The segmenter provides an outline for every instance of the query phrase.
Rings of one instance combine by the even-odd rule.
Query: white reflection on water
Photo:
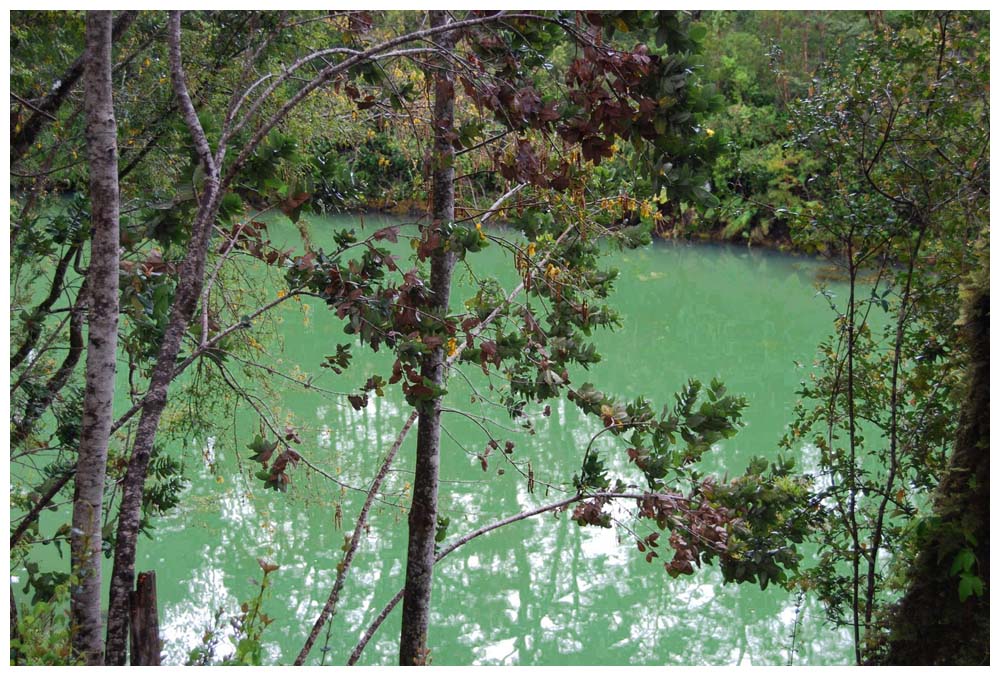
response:
[[[606,571],[609,566],[619,567],[626,565],[631,558],[630,550],[620,544],[616,529],[594,528],[583,529],[581,536],[581,548],[586,557],[596,559],[600,557],[599,564]],[[614,512],[618,511],[624,514],[626,510],[616,505],[608,511]]]
[[[515,646],[516,638],[510,638],[483,646],[476,651],[482,656],[473,664],[480,665],[486,662],[493,664],[508,665],[517,664],[518,651]]]
[[[512,590],[507,593],[507,599],[509,608],[505,611],[512,623],[517,620],[518,611],[521,605],[520,595],[517,590]]]
[[[446,560],[437,578],[438,598],[455,597],[455,601],[434,624],[439,637],[449,635],[468,651],[465,663],[486,664],[552,663],[556,654],[572,661],[595,653],[595,639],[618,663],[719,664],[783,663],[796,617],[793,600],[778,604],[777,611],[758,613],[744,602],[737,587],[723,587],[718,570],[701,570],[693,577],[669,580],[658,563],[638,565],[632,534],[618,529],[578,528],[565,513],[555,520],[551,515],[522,523],[525,548],[518,550],[486,537],[464,556],[460,552]],[[299,643],[302,625],[311,625],[331,588],[345,532],[323,527],[303,511],[292,510],[290,518],[278,516],[282,502],[319,499],[308,496],[320,480],[295,477],[299,493],[254,495],[228,486],[213,501],[223,524],[216,534],[216,545],[203,547],[198,557],[203,565],[186,581],[185,603],[166,607],[164,633],[171,663],[182,663],[211,621],[213,609],[224,605],[231,615],[248,590],[241,577],[228,589],[219,570],[232,569],[234,557],[254,557],[258,551],[273,550],[286,578],[298,581],[274,597],[296,621],[276,629],[272,637]],[[394,515],[392,510],[373,520],[334,625],[353,637],[373,617],[401,580],[403,565],[398,552],[385,552]],[[483,501],[484,491],[474,489],[449,495],[455,525],[464,520],[469,528],[491,519],[498,506]],[[797,664],[840,652],[844,636],[829,635],[799,639]],[[497,491],[508,490],[504,513],[514,513],[554,498],[528,494],[522,482],[515,483],[497,479]],[[388,661],[395,658],[391,630],[368,648]],[[616,519],[636,525],[629,516],[635,505],[628,501],[610,506]],[[491,620],[481,625],[483,606],[461,595],[472,588],[491,609]],[[822,610],[808,603],[799,619],[817,627]],[[602,447],[598,449],[611,465],[622,463],[621,454]],[[275,643],[266,645],[274,660],[289,661],[288,645],[280,658]],[[588,440],[593,434],[579,425],[573,431]],[[594,636],[592,629],[600,624],[606,636]],[[486,578],[497,581],[489,589],[483,588]],[[223,641],[221,648],[231,651],[231,643]]]
[[[215,462],[215,450],[216,436],[209,436],[206,441],[206,443],[202,450],[202,455],[206,466],[213,466]]]
[[[218,496],[219,513],[222,519],[238,527],[249,524],[257,516],[255,508],[247,495],[235,490],[230,489],[225,491]],[[223,529],[223,545],[227,544],[235,529]],[[266,536],[259,535],[263,529],[249,528],[251,532],[257,534],[258,543],[267,540]],[[241,538],[249,533],[240,533]]]
[[[206,631],[213,627],[216,609],[222,608],[231,610],[237,606],[237,601],[227,588],[221,567],[205,566],[192,569],[184,602],[166,605],[163,609],[160,630],[164,640],[165,664],[183,664],[186,660],[190,649],[200,644]],[[223,624],[217,655],[224,658],[232,654],[236,649],[228,639],[234,633],[231,626]],[[216,561],[224,558],[218,548],[214,551],[207,544],[202,548],[199,561]]]
[[[323,424],[317,436],[317,445],[322,448],[329,448],[331,445],[331,429],[327,424]]]
[[[445,560],[435,574],[433,636],[435,664],[543,664],[581,662],[632,664],[784,664],[796,619],[793,601],[781,589],[723,586],[717,569],[671,580],[659,560],[646,564],[626,529],[577,528],[566,513],[532,519],[477,540]],[[734,392],[752,396],[746,431],[706,454],[706,470],[739,472],[750,454],[768,453],[790,416],[791,404],[783,395],[794,390],[800,375],[785,368],[792,357],[806,361],[819,338],[797,326],[814,320],[812,280],[794,278],[782,304],[751,305],[742,294],[770,289],[774,282],[744,265],[784,261],[728,249],[700,249],[670,246],[624,256],[619,295],[627,327],[598,349],[609,358],[586,377],[610,393],[631,398],[643,392],[662,405],[691,374],[704,380],[719,371]],[[282,640],[284,664],[290,661],[326,599],[361,499],[298,467],[287,494],[266,491],[250,476],[258,466],[248,461],[245,446],[258,424],[246,415],[238,423],[239,440],[224,434],[207,442],[225,483],[206,469],[186,496],[182,515],[162,520],[156,543],[143,549],[165,569],[184,556],[175,591],[164,582],[165,634],[175,662],[183,661],[217,604],[232,612],[252,591],[245,578],[258,572],[253,558],[265,555],[281,565],[265,607],[277,618],[267,635]],[[539,487],[533,496],[513,470],[498,478],[503,461],[493,454],[488,475],[479,473],[478,462],[447,441],[443,450],[441,511],[452,518],[449,539],[491,521],[558,499],[563,494],[542,495],[544,482],[567,485],[600,423],[562,399],[551,402],[551,417],[536,419],[537,436],[517,439],[516,460],[532,460]],[[356,412],[344,399],[288,390],[281,398],[306,442],[301,450],[311,462],[352,485],[366,487],[409,409],[390,392]],[[338,662],[403,579],[407,521],[397,508],[376,504],[333,623],[331,646]],[[808,598],[800,613],[796,663],[821,663],[842,659],[849,638],[823,624],[820,603]],[[319,311],[311,325],[287,337],[287,358],[314,365],[318,346],[342,325]],[[613,473],[641,480],[618,439],[604,433],[592,446]],[[384,485],[384,497],[408,506],[403,484],[412,480],[412,438]],[[398,609],[366,651],[366,662],[394,663]],[[448,427],[475,453],[483,442],[479,428],[449,418]],[[644,535],[646,527],[630,516],[635,504],[627,501],[613,507],[614,516]],[[385,373],[385,364],[363,361],[359,349],[353,373]],[[356,388],[360,380],[350,374],[323,385],[335,390]],[[469,411],[468,400],[457,377],[450,401]],[[233,443],[243,455],[243,478],[237,480]],[[815,467],[815,448],[802,451],[807,470]],[[334,504],[342,508],[343,527],[333,527]]]
[[[710,584],[692,584],[684,586],[680,591],[679,599],[685,601],[689,610],[697,610],[708,604],[714,600],[716,593],[716,589],[714,585]]]

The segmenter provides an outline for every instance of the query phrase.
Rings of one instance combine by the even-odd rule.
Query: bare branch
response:
[[[435,558],[436,564],[460,547],[476,538],[505,526],[542,514],[561,510],[572,504],[587,499],[641,499],[657,495],[655,494],[627,493],[599,493],[587,494],[579,493],[574,496],[514,515],[486,525],[459,538],[443,549]],[[362,652],[383,622],[403,597],[402,588],[387,604],[366,630],[352,652],[347,662],[348,666],[355,665]],[[676,500],[678,496],[670,495],[671,500]]]
[[[36,106],[29,101],[10,91],[10,96],[19,103],[54,122],[58,119],[46,111]]]
[[[196,111],[190,97],[183,68],[181,52],[181,12],[174,11],[170,13],[168,25],[168,41],[171,76],[174,91],[181,114],[188,128],[194,142],[197,154],[209,176],[215,177],[217,173],[216,163]]]
[[[390,449],[373,481],[351,536],[347,551],[337,568],[338,572],[334,586],[302,649],[294,662],[295,667],[303,665],[317,638],[321,629],[329,619],[335,607],[344,584],[348,570],[356,552],[370,508],[381,485],[388,473],[391,465],[408,433],[419,415],[415,408],[407,419]]]

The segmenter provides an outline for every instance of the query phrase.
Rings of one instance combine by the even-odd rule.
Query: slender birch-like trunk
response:
[[[113,107],[111,69],[112,16],[110,11],[90,11],[86,17],[86,54],[84,68],[84,101],[91,209],[91,254],[87,282],[89,297],[88,337],[82,422],[74,493],[71,538],[71,567],[78,580],[71,590],[72,645],[75,655],[90,665],[101,665],[103,661],[101,601],[102,509],[115,382],[119,298],[119,194],[117,172],[116,120]]]
[[[403,605],[399,660],[401,666],[425,664],[432,588],[439,480],[441,398],[436,398],[420,402],[413,496],[408,520],[409,532],[406,577]],[[454,150],[450,137],[454,127],[455,76],[446,59],[440,57],[435,61],[439,67],[434,74],[434,98],[433,110],[434,142],[431,159],[433,170],[433,207],[431,228],[454,222]],[[441,248],[432,253],[430,287],[433,295],[429,312],[443,320],[448,311],[456,255]],[[421,375],[440,387],[445,381],[445,351],[439,346],[424,358]],[[431,27],[444,26],[450,19],[445,11],[430,11]],[[454,46],[457,36],[451,31],[438,38],[438,45],[447,50]]]
[[[123,484],[109,601],[106,658],[109,665],[125,665],[128,631],[129,594],[134,586],[136,541],[138,537],[145,480],[159,422],[167,402],[168,387],[174,375],[176,360],[202,291],[212,223],[217,212],[219,195],[219,171],[188,93],[181,58],[180,35],[180,12],[171,12],[168,28],[168,40],[171,72],[174,90],[183,117],[194,140],[197,152],[206,174],[185,258],[178,271],[178,283],[170,316],[151,376],[148,390],[144,400],[133,447]]]
[[[167,33],[172,83],[179,110],[187,126],[205,174],[199,199],[199,209],[194,222],[185,259],[178,272],[179,281],[170,316],[142,406],[134,444],[123,486],[109,604],[106,660],[108,664],[125,664],[128,629],[128,595],[134,583],[134,562],[144,483],[158,424],[166,404],[169,383],[178,372],[175,365],[183,337],[188,328],[204,284],[205,265],[213,222],[217,214],[222,193],[270,130],[311,92],[356,64],[376,58],[403,44],[440,35],[440,43],[449,43],[454,30],[468,26],[490,23],[512,15],[501,12],[457,22],[448,22],[442,17],[437,26],[397,37],[326,67],[301,88],[262,124],[233,161],[226,166],[227,174],[220,174],[227,141],[244,123],[231,127],[227,124],[214,157],[189,95],[181,62],[180,12],[171,12]],[[454,256],[433,262],[432,280],[437,278],[446,309]],[[447,209],[437,208],[453,221],[453,171],[450,167],[454,155],[449,143],[445,142],[448,147],[448,190]],[[270,94],[266,91],[258,101],[250,105],[243,122],[253,118],[259,106]],[[453,105],[448,103],[447,128],[452,128]],[[449,101],[454,97],[454,79],[449,77]],[[439,350],[438,371],[442,373],[443,352]],[[436,507],[429,520],[435,524]],[[433,550],[433,524],[430,541]]]

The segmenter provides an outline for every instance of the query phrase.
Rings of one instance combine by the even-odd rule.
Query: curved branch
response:
[[[560,510],[584,499],[642,499],[656,494],[621,493],[599,493],[587,494],[579,493],[574,496],[514,515],[479,528],[461,537],[442,550],[435,558],[436,564],[460,547],[478,537],[505,526],[542,514]],[[347,663],[348,667],[355,665],[364,649],[380,626],[403,597],[402,588],[387,604],[369,626],[355,647]],[[677,496],[671,495],[671,499],[677,499]]]
[[[69,482],[74,477],[75,473],[72,468],[63,474],[58,480],[54,482],[46,492],[36,503],[24,518],[20,522],[10,537],[10,549],[13,550],[33,523],[37,520],[42,511],[50,504],[53,499]]]
[[[65,358],[55,374],[47,381],[44,392],[39,397],[29,396],[25,406],[25,414],[11,433],[11,445],[16,446],[25,440],[31,432],[34,424],[48,408],[66,384],[76,367],[83,352],[84,344],[82,335],[83,315],[83,300],[86,296],[86,282],[78,294],[77,302],[70,311],[69,332],[69,348]]]
[[[80,247],[79,243],[74,243],[68,247],[65,253],[58,263],[54,275],[49,293],[45,299],[34,309],[28,322],[28,334],[17,352],[11,357],[10,366],[11,371],[17,368],[24,360],[35,346],[42,331],[44,314],[48,313],[54,303],[61,295],[64,289],[63,282],[70,263]]]
[[[510,14],[501,11],[490,15],[464,20],[412,32],[389,40],[363,51],[358,52],[338,63],[327,66],[301,88],[266,121],[243,148],[221,181],[223,187],[228,186],[259,144],[282,119],[309,94],[336,76],[369,59],[380,56],[403,44],[428,38],[443,33],[492,22],[507,18],[541,18],[532,13]]]
[[[181,12],[175,11],[170,13],[168,24],[168,49],[172,86],[183,119],[188,128],[195,145],[195,150],[207,173],[210,177],[214,177],[217,172],[215,160],[198,116],[191,100],[186,82],[186,77],[183,67],[181,51]]]

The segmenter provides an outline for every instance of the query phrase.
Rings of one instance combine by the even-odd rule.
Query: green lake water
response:
[[[786,665],[794,641],[794,664],[849,664],[852,655],[848,635],[824,622],[822,607],[809,596],[801,603],[781,588],[725,585],[713,567],[671,580],[659,559],[648,565],[626,530],[579,527],[565,514],[522,521],[480,538],[457,550],[436,568],[430,642],[433,664],[534,665],[595,664]],[[624,328],[596,337],[603,360],[588,372],[578,368],[570,373],[573,383],[593,382],[599,389],[630,399],[643,393],[659,409],[692,376],[706,382],[716,375],[749,400],[743,431],[705,456],[705,470],[738,475],[752,455],[774,456],[817,344],[830,331],[832,313],[815,288],[820,262],[740,247],[658,242],[643,250],[612,255],[609,262],[622,270],[612,302],[623,314]],[[219,434],[168,448],[184,459],[190,486],[177,512],[158,521],[154,541],[140,537],[137,570],[156,570],[167,663],[182,663],[221,606],[230,614],[255,593],[259,556],[280,564],[263,610],[275,620],[264,635],[270,663],[290,664],[331,589],[344,541],[365,498],[299,466],[286,494],[264,490],[246,447],[259,427],[254,412],[245,406],[234,420],[219,420]],[[449,538],[561,497],[600,421],[584,418],[571,402],[552,400],[551,417],[540,417],[541,406],[528,406],[537,431],[532,437],[517,430],[501,407],[469,401],[473,387],[484,393],[490,382],[477,367],[467,366],[452,377],[445,405],[489,418],[515,430],[493,432],[515,442],[514,460],[531,460],[539,484],[531,495],[524,479],[495,452],[485,473],[476,457],[487,439],[474,423],[454,413],[444,416],[441,513],[450,518]],[[277,382],[270,393],[248,383],[249,390],[278,403],[277,419],[294,424],[303,442],[298,449],[310,462],[349,485],[366,487],[409,411],[395,385],[361,411],[354,411],[344,397]],[[330,631],[326,664],[343,664],[364,628],[401,586],[405,568],[407,488],[412,472],[415,429],[401,450],[361,544]],[[319,302],[286,303],[276,315],[280,337],[268,344],[258,360],[281,372],[314,374],[316,387],[338,392],[352,391],[374,372],[388,377],[391,357],[355,347],[352,367],[340,377],[318,365],[340,343],[349,342],[340,321]],[[396,609],[364,652],[361,664],[395,664],[400,610]],[[473,258],[478,274],[499,276],[508,289],[515,282],[510,259],[494,245]],[[626,458],[624,444],[605,435],[594,445],[611,468],[638,478]],[[329,242],[329,232],[350,219],[314,219],[309,230],[315,244]],[[275,223],[272,237],[300,247],[298,232],[289,223]],[[281,286],[261,273],[246,284],[276,292]],[[389,222],[367,216],[361,235]],[[811,468],[815,453],[804,447],[798,465]],[[308,663],[320,663],[323,633]],[[471,287],[465,270],[458,274],[464,292]],[[398,248],[404,259],[411,252],[402,238]],[[616,513],[629,525],[628,504]]]

